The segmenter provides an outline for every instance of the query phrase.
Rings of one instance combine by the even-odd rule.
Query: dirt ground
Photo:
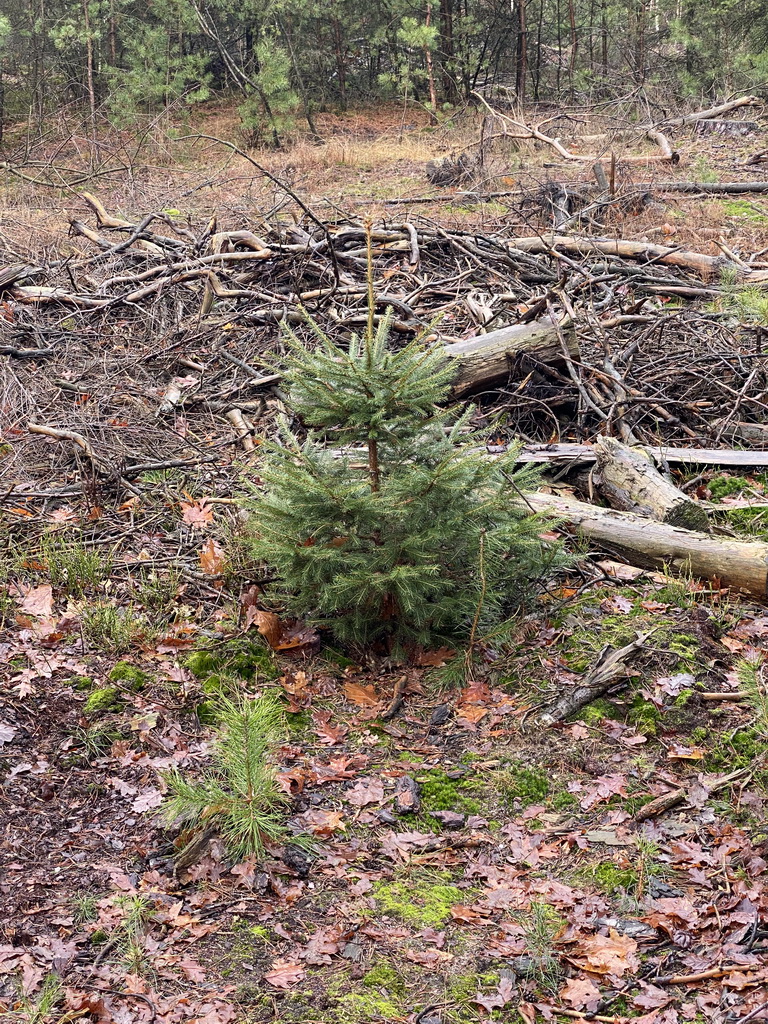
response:
[[[716,586],[635,570],[591,551],[520,617],[509,648],[488,647],[467,681],[451,682],[451,651],[426,651],[405,666],[312,643],[275,653],[246,621],[244,606],[256,578],[243,547],[243,504],[255,462],[232,445],[230,425],[210,412],[159,423],[148,400],[166,384],[174,327],[133,308],[85,327],[54,306],[42,312],[5,302],[0,342],[44,329],[71,333],[54,390],[49,366],[2,357],[0,468],[10,490],[20,482],[41,492],[4,502],[0,530],[0,1021],[61,1024],[75,1020],[121,1024],[298,1021],[329,1024],[571,1021],[719,1024],[768,1018],[768,903],[766,610]],[[463,148],[477,135],[471,123],[431,131],[420,114],[395,109],[318,119],[327,143],[252,154],[324,216],[421,220],[471,230],[540,231],[548,225],[538,198],[548,180],[588,183],[590,171],[552,163],[549,151],[525,146],[495,153],[483,187],[530,194],[528,213],[517,195],[470,203],[463,186],[437,193],[424,179],[425,161]],[[186,865],[175,858],[185,839],[157,819],[171,769],[196,777],[211,763],[211,700],[224,680],[245,694],[278,694],[287,720],[276,763],[292,843],[275,845],[263,861],[233,861],[216,835]],[[215,143],[178,141],[158,129],[139,147],[130,135],[103,141],[124,168],[87,185],[111,212],[134,220],[157,208],[197,229],[215,213],[222,228],[254,230],[286,200],[279,187]],[[718,243],[747,256],[768,245],[768,198],[699,198],[670,194],[612,222],[614,234],[718,254]],[[51,190],[5,175],[0,186],[0,243],[4,265],[91,253],[86,240],[68,233],[68,220],[89,215],[77,188]],[[197,464],[146,470],[132,493],[112,491],[89,476],[86,461],[59,440],[26,434],[28,418],[67,423],[79,408],[150,463],[204,452]],[[679,165],[618,168],[622,186],[654,180],[745,180],[762,174],[739,163],[762,146],[758,138],[701,137],[686,129],[674,133]],[[763,538],[767,479],[712,471],[702,473],[697,492],[721,527]],[[606,646],[618,648],[651,631],[642,649],[610,692],[565,723],[545,729],[540,711],[585,673]],[[234,138],[232,115],[222,107],[195,119],[188,130]],[[83,140],[67,137],[54,159],[77,164]],[[679,789],[677,804],[644,818],[643,807]],[[392,720],[382,718],[404,676],[405,703]],[[429,203],[387,207],[385,200],[427,197]]]

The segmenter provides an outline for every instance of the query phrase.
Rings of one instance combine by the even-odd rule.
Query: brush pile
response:
[[[714,256],[662,245],[575,234],[516,234],[510,217],[491,232],[449,230],[417,216],[368,225],[354,219],[324,220],[311,211],[232,229],[176,223],[166,211],[128,221],[110,215],[95,197],[84,193],[92,221],[72,220],[70,251],[35,263],[10,263],[0,269],[0,425],[5,453],[0,466],[7,500],[116,485],[134,491],[140,474],[166,466],[229,462],[269,427],[260,419],[279,404],[280,322],[287,321],[302,333],[308,313],[340,345],[366,323],[369,233],[376,317],[393,310],[395,333],[405,339],[423,331],[463,362],[458,395],[473,393],[481,416],[493,416],[502,440],[516,435],[530,442],[588,441],[599,434],[614,435],[629,443],[715,447],[736,437],[741,445],[765,448],[768,377],[763,327],[743,315],[738,296],[768,286],[767,264],[729,252]]]

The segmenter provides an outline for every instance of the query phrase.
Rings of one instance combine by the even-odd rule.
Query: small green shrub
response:
[[[283,715],[277,700],[266,696],[253,700],[243,698],[236,701],[220,696],[216,701],[217,731],[212,750],[213,768],[198,781],[190,781],[176,771],[166,776],[170,795],[163,808],[164,819],[169,824],[179,821],[196,826],[211,825],[221,833],[231,853],[236,856],[263,855],[265,841],[275,841],[284,837],[284,806],[288,799],[278,788],[275,771],[269,761],[282,729]]]
[[[490,461],[478,447],[482,440],[467,433],[469,412],[456,419],[438,407],[447,398],[458,367],[419,338],[397,351],[390,346],[391,314],[375,325],[372,299],[368,327],[362,338],[354,336],[344,352],[311,320],[316,345],[309,349],[287,328],[284,336],[291,353],[283,376],[292,408],[314,431],[304,441],[284,423],[279,443],[264,443],[259,473],[265,487],[253,505],[253,557],[275,568],[281,580],[280,599],[293,612],[331,630],[339,640],[361,646],[379,640],[395,645],[413,641],[425,644],[466,642],[499,623],[532,592],[533,582],[550,568],[559,551],[540,540],[544,520],[530,513],[520,495],[536,478],[529,470],[515,471],[516,448]]]
[[[112,558],[95,547],[88,547],[79,541],[68,543],[61,538],[54,535],[45,534],[41,542],[41,557],[50,581],[53,586],[61,587],[74,596],[81,597],[90,589],[97,589],[108,579],[112,569]]]
[[[86,608],[82,619],[82,629],[85,636],[95,648],[117,654],[123,653],[133,648],[136,642],[148,632],[147,624],[130,609],[120,609],[111,604],[96,604]]]

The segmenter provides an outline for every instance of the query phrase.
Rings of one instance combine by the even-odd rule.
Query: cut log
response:
[[[527,502],[536,511],[548,512],[574,527],[589,540],[608,551],[617,553],[634,565],[644,568],[671,569],[748,594],[762,601],[768,600],[768,544],[727,539],[663,524],[632,513],[599,508],[572,498],[538,492],[526,495]]]
[[[738,274],[739,282],[745,284],[760,284],[768,282],[768,271],[744,271],[742,267],[721,256],[715,256],[652,243],[617,239],[583,237],[555,234],[543,234],[536,236],[512,238],[509,242],[510,249],[535,254],[550,254],[559,251],[576,254],[583,257],[597,254],[630,259],[651,260],[658,263],[682,267],[695,272],[706,280],[718,276],[723,269],[730,268]]]
[[[547,315],[532,323],[508,326],[468,340],[446,345],[444,350],[448,358],[459,360],[459,371],[453,387],[453,396],[459,398],[481,388],[490,386],[508,377],[513,360],[523,354],[529,354],[541,362],[550,363],[564,361],[563,345],[570,356],[578,357],[578,348],[573,331]]]
[[[597,439],[595,446],[597,461],[597,473],[594,479],[597,487],[613,508],[649,516],[657,521],[691,530],[708,531],[709,526],[706,512],[662,475],[654,466],[648,454],[641,450],[628,448],[614,438],[606,436]]]
[[[645,450],[667,462],[692,466],[703,465],[746,468],[755,467],[768,467],[768,450],[701,449],[691,448],[661,448],[649,446]],[[595,447],[591,445],[571,443],[539,444],[524,445],[520,451],[517,461],[523,463],[553,464],[559,466],[571,465],[575,467],[596,463],[597,458]]]

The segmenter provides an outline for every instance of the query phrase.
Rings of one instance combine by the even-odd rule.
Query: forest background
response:
[[[454,0],[436,2],[319,0],[152,0],[146,3],[123,0],[7,0],[0,16],[0,124],[27,119],[38,125],[68,103],[87,108],[94,123],[99,111],[125,127],[138,116],[173,106],[191,106],[223,92],[236,95],[242,126],[250,143],[279,143],[283,134],[304,123],[312,134],[318,134],[313,114],[362,102],[405,99],[427,107],[433,122],[450,118],[452,110],[476,90],[502,89],[517,103],[564,99],[581,104],[597,102],[635,86],[667,103],[675,99],[713,97],[739,90],[758,93],[768,70],[768,9],[764,0]]]

